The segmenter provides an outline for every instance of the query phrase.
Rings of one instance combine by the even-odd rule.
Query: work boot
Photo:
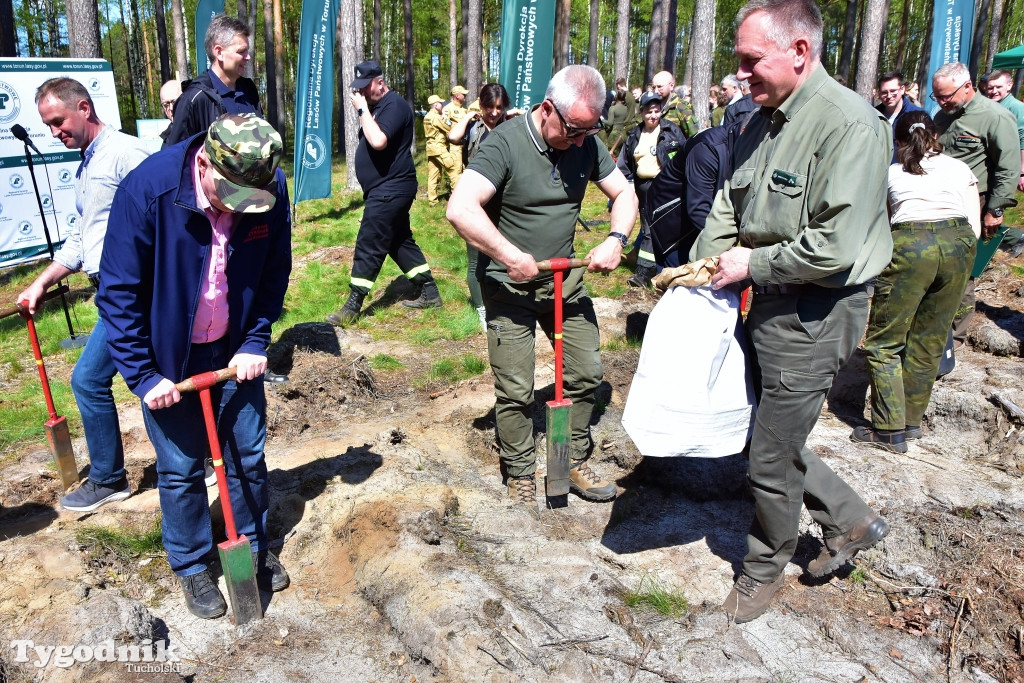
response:
[[[616,484],[605,481],[591,469],[585,460],[574,461],[569,471],[570,489],[582,498],[592,501],[599,502],[609,501],[615,498],[617,491]]]
[[[290,578],[285,569],[277,557],[268,550],[253,552],[257,583],[258,587],[263,590],[275,592],[280,591],[288,587],[290,583]]]
[[[66,510],[80,512],[90,512],[105,504],[126,499],[131,495],[130,487],[126,477],[118,481],[110,484],[98,484],[88,479],[78,488],[60,499],[61,506]]]
[[[442,306],[442,302],[435,280],[430,280],[424,284],[418,298],[411,300],[406,300],[402,301],[402,305],[407,308],[420,309],[434,308]]]
[[[907,425],[904,431],[906,441],[919,440],[924,437],[921,425],[915,426],[911,426]]]
[[[342,308],[326,317],[326,321],[335,326],[345,327],[358,319],[365,294],[355,290],[351,290],[349,297],[345,304]]]
[[[507,482],[509,497],[513,505],[518,506],[525,506],[537,510],[536,482],[534,473],[517,477],[509,476]]]
[[[895,453],[907,453],[906,439],[904,430],[878,430],[871,427],[857,426],[850,436],[850,440],[859,443],[864,443],[880,449]]]
[[[877,514],[872,512],[859,522],[847,532],[833,538],[826,539],[825,544],[818,557],[811,561],[808,566],[808,572],[818,579],[834,572],[855,556],[859,551],[869,548],[874,545],[888,534],[890,527],[886,520]]]
[[[188,609],[194,615],[200,618],[209,619],[220,617],[226,613],[227,605],[219,589],[207,569],[201,572],[190,576],[179,576],[178,579],[183,591]]]
[[[638,265],[635,270],[633,275],[627,279],[627,284],[632,287],[639,288],[650,288],[652,279],[656,272],[655,266],[646,266]]]
[[[727,614],[737,623],[746,623],[759,617],[767,610],[773,597],[784,584],[784,573],[771,583],[762,583],[744,574],[737,579],[723,606]]]

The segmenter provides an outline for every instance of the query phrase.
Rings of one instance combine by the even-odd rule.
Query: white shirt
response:
[[[943,154],[935,154],[921,159],[921,166],[926,175],[916,175],[906,172],[899,163],[891,164],[888,174],[888,200],[892,225],[903,222],[929,222],[960,218],[967,218],[976,236],[980,236],[980,205],[978,193],[978,180],[966,164]]]

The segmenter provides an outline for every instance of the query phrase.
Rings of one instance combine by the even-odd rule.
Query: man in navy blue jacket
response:
[[[158,485],[163,516],[163,541],[172,570],[179,577],[190,612],[204,619],[223,615],[227,607],[206,566],[213,544],[204,475],[204,462],[208,449],[198,395],[180,395],[174,383],[202,372],[235,366],[238,378],[211,389],[237,530],[251,541],[260,587],[279,591],[289,584],[288,574],[267,547],[266,524],[268,508],[267,471],[264,454],[266,431],[263,377],[272,323],[280,316],[291,266],[289,201],[283,172],[277,167],[282,151],[281,137],[266,121],[252,114],[228,115],[216,120],[206,132],[152,155],[124,180],[114,197],[100,270],[101,276],[97,302],[108,331],[112,359],[132,392],[142,399],[144,422],[157,454]]]
[[[923,109],[912,102],[905,92],[905,81],[901,72],[897,71],[883,73],[879,78],[877,86],[880,103],[875,108],[886,117],[894,131],[897,121],[905,114],[912,111],[923,111]],[[894,137],[892,163],[896,163],[896,146]]]

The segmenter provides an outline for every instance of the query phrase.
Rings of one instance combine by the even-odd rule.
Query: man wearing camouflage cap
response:
[[[455,154],[449,151],[448,140],[448,134],[451,129],[451,125],[445,122],[441,114],[442,108],[442,99],[436,95],[430,95],[428,102],[430,109],[424,117],[424,131],[428,169],[427,191],[429,204],[433,206],[438,204],[439,187],[444,173],[448,174],[451,187],[454,188],[459,175],[456,171]]]
[[[237,378],[211,389],[220,429],[226,473],[238,532],[251,540],[260,588],[279,591],[289,584],[288,574],[268,548],[266,523],[268,508],[267,471],[263,449],[266,437],[264,382],[271,325],[280,315],[291,266],[289,201],[283,172],[277,167],[283,150],[280,135],[264,120],[252,114],[222,116],[208,130],[150,156],[122,184],[114,196],[103,256],[97,304],[109,332],[110,353],[130,390],[142,399],[144,422],[157,455],[158,486],[163,517],[163,541],[172,570],[179,578],[189,610],[201,619],[224,615],[226,604],[208,570],[208,556],[214,551],[203,466],[208,448],[197,394],[180,395],[174,384],[196,374],[226,367],[236,367]]]

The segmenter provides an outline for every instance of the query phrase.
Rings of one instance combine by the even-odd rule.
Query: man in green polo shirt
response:
[[[1016,205],[1015,194],[1021,171],[1020,142],[1014,119],[1007,109],[983,96],[973,87],[967,66],[957,61],[940,66],[932,77],[932,98],[942,110],[935,114],[934,119],[945,154],[966,163],[977,177],[982,209],[982,238],[991,238],[1002,226],[1004,209]],[[965,342],[975,307],[975,282],[973,276],[968,281],[958,314],[953,323],[953,335],[957,348]]]
[[[823,28],[820,11],[812,0],[751,0],[738,12],[735,54],[740,60],[736,78],[748,80],[753,101],[760,107],[739,133],[733,147],[733,171],[717,196],[690,258],[721,256],[713,287],[753,283],[754,299],[745,323],[753,351],[751,364],[760,385],[757,419],[750,442],[748,479],[756,507],[741,573],[723,607],[738,624],[759,617],[784,583],[786,566],[796,550],[802,506],[821,527],[826,544],[807,569],[815,578],[827,575],[888,534],[889,525],[805,443],[835,377],[856,348],[865,329],[873,280],[889,263],[893,246],[886,209],[887,168],[892,154],[892,136],[884,118],[855,93],[836,84],[820,62]]]
[[[592,181],[612,200],[611,233],[607,239],[588,253],[591,273],[615,270],[637,217],[637,197],[597,136],[606,91],[601,73],[588,66],[574,65],[562,69],[550,80],[544,100],[527,114],[496,127],[482,144],[451,196],[446,216],[461,236],[480,251],[479,268],[486,311],[489,357],[495,380],[497,436],[502,463],[507,470],[509,495],[513,502],[536,509],[536,464],[532,416],[535,364],[535,333],[538,322],[551,340],[554,334],[552,275],[538,275],[536,260],[574,256],[575,225],[588,182]],[[594,405],[594,394],[604,375],[599,352],[600,339],[593,305],[583,283],[583,269],[575,269],[565,277],[563,338],[565,397],[572,401],[570,490],[591,501],[613,500],[617,486],[601,479],[585,462],[593,448],[589,425]]]

